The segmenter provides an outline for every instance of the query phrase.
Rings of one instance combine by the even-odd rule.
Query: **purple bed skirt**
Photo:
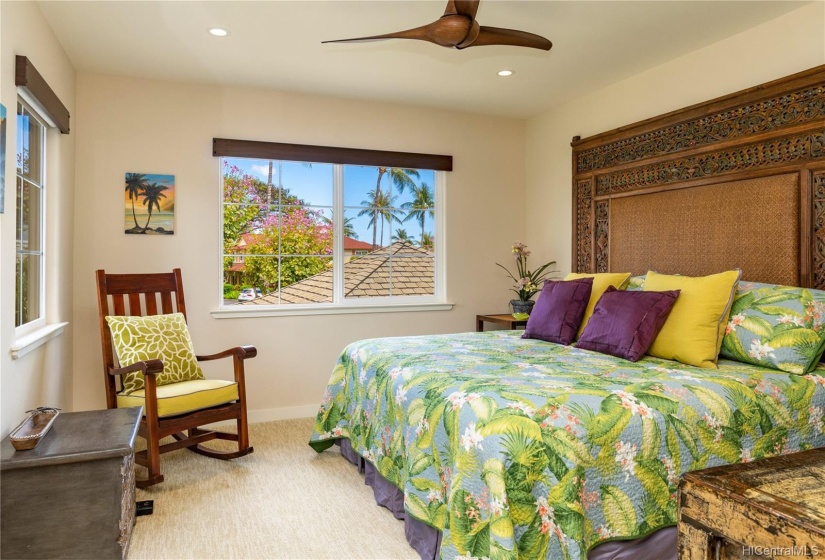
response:
[[[407,541],[423,560],[438,560],[442,535],[440,531],[424,523],[406,515],[403,505],[404,497],[402,492],[378,473],[374,466],[354,451],[349,440],[340,438],[336,443],[340,445],[341,454],[349,461],[358,467],[365,476],[365,483],[372,488],[376,503],[390,510],[397,519],[404,521],[404,528]],[[588,553],[588,560],[677,560],[677,532],[675,527],[669,527],[660,530],[644,538],[630,541],[612,541],[598,546]]]

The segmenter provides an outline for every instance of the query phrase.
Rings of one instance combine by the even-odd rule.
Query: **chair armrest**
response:
[[[253,346],[241,346],[232,348],[216,354],[201,356],[196,356],[197,361],[208,361],[233,356],[231,357],[236,357],[242,360],[249,358],[254,358],[257,354],[257,349]]]
[[[162,360],[156,359],[150,359],[152,360],[140,361],[126,367],[118,368],[113,367],[109,368],[109,374],[115,376],[125,375],[139,370],[144,375],[154,375],[163,372],[164,366]]]

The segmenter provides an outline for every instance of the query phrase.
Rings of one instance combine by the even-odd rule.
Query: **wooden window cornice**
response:
[[[349,148],[241,140],[213,138],[213,156],[228,157],[240,157],[273,160],[282,160],[317,163],[345,164],[434,170],[439,171],[452,171],[452,156]]]
[[[68,110],[28,58],[17,54],[16,59],[15,85],[24,90],[27,95],[35,100],[40,110],[44,111],[46,117],[52,121],[62,134],[70,133],[70,115]]]

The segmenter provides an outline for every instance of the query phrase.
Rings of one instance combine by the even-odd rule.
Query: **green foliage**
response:
[[[631,501],[628,497],[622,490],[615,486],[609,485],[605,485],[601,487],[601,499],[603,504],[606,521],[613,530],[620,534],[631,534],[635,532],[637,522],[636,511]]]
[[[241,287],[229,283],[225,283],[223,287],[223,299],[237,299],[240,293]]]
[[[604,445],[614,442],[619,434],[623,431],[629,422],[632,416],[631,411],[621,406],[621,402],[618,396],[612,395],[602,401],[599,412],[587,426],[587,437],[589,442],[600,445]]]

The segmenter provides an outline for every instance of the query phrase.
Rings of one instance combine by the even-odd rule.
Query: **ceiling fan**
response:
[[[445,47],[460,49],[477,46],[492,45],[505,45],[550,50],[553,42],[541,36],[523,31],[484,26],[479,25],[475,18],[481,0],[448,0],[445,12],[438,20],[429,24],[408,30],[379,35],[341,40],[323,41],[323,43],[357,42],[401,38],[427,41]]]

